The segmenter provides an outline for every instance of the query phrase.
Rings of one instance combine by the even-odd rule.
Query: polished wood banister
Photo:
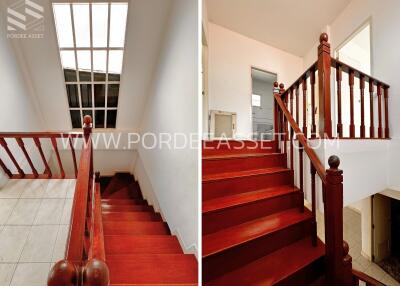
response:
[[[352,269],[353,279],[353,284],[354,286],[358,285],[358,281],[362,281],[366,283],[366,286],[386,286],[386,285],[382,283],[368,275],[362,272],[355,269]]]
[[[390,85],[367,74],[343,62],[338,59],[331,57],[331,65],[334,69],[335,68],[339,65],[341,67],[342,71],[348,73],[351,71],[353,71],[356,78],[364,77],[366,81],[370,82],[371,79],[374,84],[381,84],[383,88],[390,88]]]
[[[82,132],[53,132],[49,131],[51,132],[0,132],[0,137],[3,138],[17,138],[15,137],[24,138],[68,138],[70,137],[75,138],[79,138],[83,137],[83,136]]]
[[[325,182],[326,178],[326,172],[324,166],[319,159],[317,155],[312,148],[308,145],[307,140],[305,136],[284,104],[279,94],[274,93],[274,96],[277,103],[286,118],[287,122],[289,123],[293,130],[300,144],[304,149],[305,152],[308,156],[311,162],[322,181]]]
[[[311,77],[311,73],[312,75],[313,71],[315,76],[315,71],[317,68],[317,61],[314,63],[295,81],[283,92],[282,97],[286,97],[291,89],[293,89],[295,86],[300,84],[306,78]]]

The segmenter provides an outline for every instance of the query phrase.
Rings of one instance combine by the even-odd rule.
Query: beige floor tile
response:
[[[66,197],[69,198],[73,198],[74,196],[76,184],[76,180],[74,179],[70,180],[69,181],[69,185],[67,191]]]
[[[11,286],[43,286],[47,284],[47,278],[50,267],[50,263],[22,263],[17,265],[11,284]]]
[[[67,241],[69,228],[69,225],[60,225],[59,228],[57,238],[52,257],[52,262],[56,262],[60,260],[64,259],[65,253],[65,249]]]
[[[9,286],[11,282],[16,266],[16,264],[11,264],[3,263],[5,264],[0,264],[0,285],[5,286]]]
[[[23,248],[26,241],[30,232],[31,226],[6,226],[0,235],[0,262],[18,262]]]
[[[10,216],[14,208],[17,203],[18,199],[0,199],[0,224],[5,224],[8,219]]]
[[[41,199],[20,199],[14,208],[9,218],[6,223],[8,225],[32,225],[38,211],[41,201]]]
[[[54,224],[59,224],[60,222],[64,206],[65,200],[66,199],[43,199],[36,217],[34,223],[35,225]]]
[[[19,262],[51,262],[51,260],[55,244],[59,226],[55,225],[41,225],[37,226],[32,226],[29,236],[21,254]]]
[[[69,187],[69,180],[55,179],[54,179],[49,182],[45,191],[44,199],[45,198],[65,198],[66,196],[67,191]]]
[[[0,189],[0,198],[20,198],[21,195],[31,182],[33,180],[24,180],[20,179],[22,180],[9,180],[6,185],[1,188]]]
[[[60,224],[62,224],[69,225],[70,223],[71,213],[72,209],[73,199],[66,199],[65,202],[62,217]]]
[[[49,180],[45,180],[37,179],[38,180],[34,180],[29,184],[28,184],[22,194],[21,193],[21,198],[43,198],[45,193],[46,188]]]

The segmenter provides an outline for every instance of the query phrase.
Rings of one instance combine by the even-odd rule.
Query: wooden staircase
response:
[[[277,151],[277,142],[264,142],[262,148],[253,149],[254,142],[248,141],[239,151],[234,149],[238,142],[232,141],[219,144],[215,140],[205,143],[203,151],[203,283],[210,285],[309,285],[320,279],[324,272],[324,246],[319,240],[316,247],[312,246],[313,220],[311,212],[303,207],[303,193],[293,184],[293,172],[286,167],[286,156]]]
[[[104,233],[105,261],[109,269],[110,285],[114,286],[121,285],[197,285],[197,261],[194,255],[184,254],[176,237],[171,235],[168,226],[161,217],[143,198],[139,186],[135,181],[132,175],[124,173],[118,173],[110,178],[101,178],[100,183],[102,191],[102,217]]]

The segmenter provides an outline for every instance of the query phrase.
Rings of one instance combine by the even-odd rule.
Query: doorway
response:
[[[252,113],[252,122],[253,136],[252,136],[254,140],[272,140],[273,138],[274,127],[273,124],[274,119],[273,108],[274,99],[273,98],[273,85],[276,80],[277,82],[277,75],[257,68],[251,67],[252,91],[251,99]]]
[[[364,24],[343,43],[335,51],[336,58],[345,63],[367,74],[371,74],[371,29],[369,21]],[[355,77],[354,82],[354,110],[360,110],[361,108],[360,86],[359,79]],[[349,127],[350,123],[350,112],[342,112],[343,134],[344,137],[349,137],[350,133]],[[370,118],[370,101],[365,98],[364,103],[365,116],[364,118],[366,129],[366,136],[369,136]],[[360,112],[354,112],[354,120],[356,137],[360,136],[361,114]],[[342,94],[346,95],[350,93],[349,82],[349,78],[343,74],[342,79]],[[350,109],[350,96],[343,96],[342,101],[341,108],[346,111]]]

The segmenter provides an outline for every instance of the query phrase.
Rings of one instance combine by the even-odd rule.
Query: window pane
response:
[[[79,71],[80,81],[91,81],[91,56],[90,51],[86,51],[78,50],[77,53],[78,65]]]
[[[107,51],[103,50],[99,51],[93,51],[93,64],[94,80],[97,81],[105,81],[107,56]]]
[[[80,115],[80,111],[78,110],[70,110],[71,120],[73,129],[74,128],[82,128],[81,120]]]
[[[73,39],[72,26],[70,9],[70,5],[68,4],[54,4],[53,7],[54,11],[54,15],[59,46],[63,48],[64,47],[73,47]]]
[[[64,69],[64,73],[65,81],[68,82],[75,82],[77,81],[76,70],[68,69]]]
[[[78,50],[77,52],[78,68],[81,70],[86,70],[90,71],[91,69],[91,56],[90,51],[82,50]]]
[[[74,51],[60,51],[62,67],[65,68],[76,69],[75,56],[75,55]]]
[[[79,107],[78,86],[74,84],[67,84],[66,86],[68,99],[69,105],[69,107],[73,108],[75,107]]]
[[[88,109],[90,110],[82,110],[82,115],[83,117],[87,115],[90,115],[92,118],[93,120],[93,114],[92,110]]]
[[[119,84],[112,84],[108,85],[108,91],[107,106],[110,107],[117,107],[118,105],[118,104]]]
[[[95,84],[94,87],[95,105],[95,107],[105,107],[105,85],[103,84]]]
[[[122,70],[123,52],[124,51],[110,51],[109,54],[109,64],[108,68],[109,76],[109,81],[119,81],[120,79],[120,75]]]
[[[107,4],[101,3],[103,4],[92,4],[92,18],[93,40],[93,47],[107,47],[107,35],[108,29],[107,31],[108,23],[108,4]]]
[[[73,4],[74,26],[75,30],[76,46],[79,47],[90,47],[90,33],[89,10],[89,4]]]
[[[112,3],[111,5],[110,18],[110,47],[122,47],[124,46],[125,34],[127,14],[128,3]]]
[[[95,110],[95,128],[104,128],[105,111],[103,110]]]
[[[81,91],[81,99],[82,107],[92,107],[92,85],[90,84],[82,84],[80,85]]]
[[[116,126],[116,120],[117,110],[108,110],[107,113],[107,126],[105,127],[110,128],[115,128]]]

